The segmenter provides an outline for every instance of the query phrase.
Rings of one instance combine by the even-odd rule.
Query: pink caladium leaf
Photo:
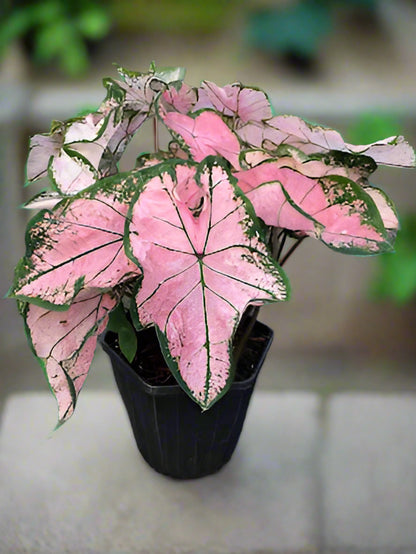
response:
[[[94,354],[98,335],[103,332],[107,324],[109,312],[117,305],[116,296],[95,290],[81,292],[67,311],[53,311],[31,304],[25,304],[23,311],[28,335],[34,351],[44,370],[50,387],[56,398],[58,406],[59,424],[61,424],[71,416],[75,408],[77,398],[87,376]]]
[[[76,196],[62,201],[51,211],[43,211],[33,218],[27,233],[27,252],[16,268],[15,279],[10,295],[54,309],[66,309],[81,289],[91,288],[107,290],[132,277],[140,274],[139,269],[126,257],[123,247],[124,226],[130,200],[137,183],[138,176],[120,174]]]
[[[181,83],[180,89],[173,85],[171,85],[161,94],[160,103],[162,104],[165,111],[175,111],[184,114],[193,111],[195,105],[197,101],[197,91],[185,83]]]
[[[331,175],[318,179],[313,179],[291,169],[281,167],[273,160],[264,162],[249,170],[235,173],[239,186],[251,201],[257,214],[266,224],[299,232],[321,240],[329,247],[351,254],[368,255],[391,250],[392,246],[382,218],[384,214],[379,211],[372,197],[361,187],[354,182],[342,176]]]
[[[399,222],[396,210],[394,204],[384,191],[374,186],[367,185],[362,188],[373,200],[378,210],[386,230],[389,236],[389,241],[393,244],[399,228]]]
[[[198,90],[199,99],[194,108],[196,110],[203,108],[213,108],[224,115],[235,119],[235,124],[233,128],[238,127],[240,123],[246,123],[250,121],[261,121],[272,117],[272,113],[269,100],[264,92],[258,89],[243,86],[239,83],[231,84],[221,87],[212,82],[205,81]]]
[[[83,117],[73,119],[65,123],[54,122],[50,135],[35,135],[31,140],[27,168],[27,176],[29,181],[34,181],[47,175],[48,171],[56,190],[62,195],[72,195],[86,188],[95,182],[99,176],[98,169],[99,163],[104,151],[106,141],[113,131],[110,123],[111,113],[94,112]]]
[[[313,155],[308,156],[296,148],[289,146],[283,145],[271,152],[262,149],[252,150],[243,150],[240,156],[240,165],[249,169],[258,165],[264,161],[272,159],[276,167],[292,169],[308,177],[315,178],[320,178],[335,175],[342,176],[361,184],[367,184],[368,178],[377,168],[376,162],[367,156],[336,151],[331,151],[326,153]]]
[[[231,354],[233,337],[241,316],[248,304],[286,300],[288,296],[287,280],[282,270],[270,256],[260,237],[260,232],[255,215],[224,166],[224,161],[219,158],[208,158],[198,167],[192,163],[177,162],[168,164],[145,183],[132,202],[129,218],[129,239],[126,245],[127,254],[143,269],[143,279],[136,297],[138,318],[143,326],[155,325],[168,363],[181,386],[202,408],[207,409],[228,389],[233,377]]]
[[[167,79],[180,77],[183,73],[180,68],[158,71],[153,66],[148,73],[134,73],[118,68],[123,81],[106,79],[107,97],[97,111],[63,123],[55,122],[49,135],[35,135],[31,141],[27,170],[28,180],[33,181],[47,174],[48,168],[56,190],[63,195],[73,195],[90,186],[99,179],[118,173],[117,164],[128,143],[145,120],[154,114],[154,99],[167,85]]]
[[[337,131],[308,123],[299,117],[287,115],[280,115],[261,122],[250,122],[238,129],[238,134],[241,139],[252,147],[264,147],[270,144],[272,149],[280,145],[285,144],[293,146],[308,154],[332,151],[339,151],[365,155],[372,158],[377,164],[404,167],[413,167],[416,162],[415,152],[402,136],[390,137],[372,144],[356,146],[346,143]]]
[[[205,111],[194,117],[174,112],[163,113],[162,117],[164,122],[169,129],[181,137],[188,147],[194,160],[199,162],[209,155],[218,155],[222,156],[230,162],[235,168],[239,168],[239,163],[240,145],[236,136],[216,113],[209,111]]]
[[[29,152],[26,171],[28,181],[31,182],[43,177],[47,177],[47,170],[49,165],[50,159],[59,154],[59,152],[63,144],[64,134],[63,124],[56,122],[52,122],[50,134],[37,134],[30,138]]]

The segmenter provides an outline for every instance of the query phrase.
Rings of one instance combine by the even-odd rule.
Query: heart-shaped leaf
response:
[[[29,337],[34,351],[44,370],[48,381],[58,403],[59,423],[61,424],[71,416],[74,410],[77,398],[88,373],[95,349],[98,335],[105,330],[108,319],[108,313],[113,309],[117,302],[115,295],[103,294],[99,291],[91,290],[81,292],[66,312],[51,311],[32,304],[26,304],[23,312]]]
[[[164,122],[169,129],[181,137],[189,148],[194,160],[198,162],[210,155],[218,155],[222,156],[230,162],[235,168],[239,168],[239,161],[240,145],[236,136],[223,121],[219,115],[209,111],[205,111],[194,117],[174,112],[162,113],[162,117]]]
[[[331,175],[318,179],[313,179],[289,168],[281,167],[272,160],[268,160],[247,171],[235,173],[239,186],[251,201],[257,214],[266,224],[304,233],[319,239],[330,247],[347,253],[364,255],[391,250],[390,238],[383,223],[382,217],[372,197],[361,187],[349,179],[338,175]],[[383,199],[379,196],[380,208]],[[391,209],[387,215],[391,220]]]
[[[245,87],[238,83],[231,84],[221,87],[210,81],[204,81],[198,91],[199,98],[194,110],[205,108],[213,108],[224,115],[235,118],[236,122],[233,128],[238,127],[238,122],[261,121],[272,117],[272,113],[269,101],[265,93],[261,90],[250,87]]]
[[[225,392],[232,381],[232,339],[242,314],[249,303],[261,303],[288,299],[288,288],[285,274],[270,256],[260,237],[260,230],[250,206],[238,190],[219,158],[207,158],[198,169],[195,164],[178,162],[158,167],[158,174],[148,180],[137,194],[129,215],[129,240],[125,249],[143,271],[143,281],[136,297],[138,317],[142,326],[157,325],[162,346],[169,350],[166,358],[179,383],[203,408],[207,408]]]
[[[155,67],[147,74],[129,72],[120,68],[120,73],[124,81],[109,79],[105,80],[108,95],[97,111],[68,121],[64,123],[55,122],[49,135],[35,135],[31,140],[27,171],[28,180],[33,181],[46,175],[48,168],[56,190],[63,195],[73,195],[91,185],[99,179],[118,173],[117,164],[128,143],[145,120],[152,114],[154,100],[158,94],[166,85],[163,80],[172,77],[180,77],[183,73],[180,68],[168,68],[157,74]]]
[[[32,221],[27,233],[27,253],[17,266],[14,283],[10,295],[32,302],[37,302],[43,307],[55,309],[66,309],[81,289],[90,288],[107,290],[128,279],[133,275],[139,276],[139,269],[124,255],[123,240],[125,221],[129,203],[138,178],[133,175],[120,175],[105,182],[102,182],[85,192],[61,202],[51,211],[40,212]]]
[[[274,148],[282,144],[294,146],[306,154],[325,152],[333,150],[365,155],[372,158],[377,164],[404,167],[412,167],[416,164],[415,152],[402,136],[396,136],[387,138],[368,145],[353,145],[346,143],[337,131],[308,123],[299,117],[287,115],[280,115],[267,120],[259,122],[249,122],[237,130],[239,137],[253,147],[261,147],[268,142],[272,144]]]
[[[197,94],[196,90],[183,82],[180,88],[172,85],[170,86],[162,93],[160,101],[165,111],[175,111],[184,114],[193,111],[195,105],[197,101]]]

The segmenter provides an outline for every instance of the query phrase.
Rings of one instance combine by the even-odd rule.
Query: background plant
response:
[[[110,17],[106,4],[95,0],[75,0],[68,2],[64,0],[19,0],[21,1],[5,3],[3,10],[0,27],[0,57],[4,54],[9,44],[16,39],[23,39],[29,48],[31,57],[36,64],[42,65],[53,62],[65,73],[72,77],[76,77],[84,74],[88,68],[89,64],[88,42],[100,40],[106,36],[110,28]]]

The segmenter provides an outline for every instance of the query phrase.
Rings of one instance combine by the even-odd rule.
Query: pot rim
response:
[[[115,350],[109,342],[109,337],[114,333],[111,331],[106,331],[99,337],[99,341],[104,351],[111,357],[116,358],[123,367],[129,372],[130,376],[137,380],[142,388],[146,390],[148,394],[157,396],[172,395],[179,395],[184,393],[182,387],[177,383],[173,385],[152,385],[146,382],[132,367],[122,353]],[[241,381],[233,381],[226,395],[235,390],[244,390],[250,387],[257,377],[266,357],[272,342],[274,333],[272,329],[263,323],[256,321],[254,326],[253,331],[257,329],[257,332],[263,332],[266,336],[264,348],[256,363],[256,366],[251,376]]]

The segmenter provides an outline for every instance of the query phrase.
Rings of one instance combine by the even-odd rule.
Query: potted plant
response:
[[[289,299],[289,282],[281,266],[306,237],[316,238],[332,249],[346,254],[371,255],[392,250],[398,223],[393,203],[381,190],[369,184],[368,178],[379,164],[407,167],[415,165],[415,154],[403,137],[396,136],[363,146],[348,145],[336,131],[312,125],[294,116],[273,115],[265,92],[238,83],[220,87],[209,81],[194,89],[183,82],[183,69],[158,69],[152,64],[147,74],[119,70],[122,80],[106,79],[107,96],[96,112],[63,122],[54,122],[49,133],[32,137],[27,167],[28,182],[48,177],[51,191],[38,194],[26,207],[41,209],[27,225],[25,256],[18,263],[9,296],[17,299],[32,349],[39,360],[58,403],[59,425],[71,417],[92,360],[98,337],[108,328],[102,343],[112,358],[114,371],[143,455],[157,470],[178,477],[196,477],[218,470],[230,457],[241,429],[255,377],[271,339],[271,332],[255,322],[259,305]],[[117,165],[129,140],[149,118],[154,122],[154,152],[139,155],[135,168],[121,173]],[[158,142],[158,127],[164,126],[172,138],[164,148]],[[144,372],[153,374],[150,383]]]

